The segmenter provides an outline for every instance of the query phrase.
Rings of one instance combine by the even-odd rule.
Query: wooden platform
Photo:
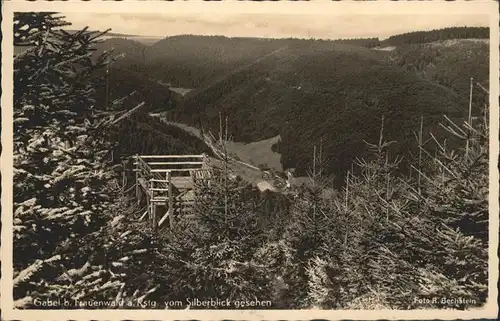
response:
[[[192,177],[190,176],[187,176],[183,177],[172,177],[171,180],[172,183],[178,190],[193,189],[194,185],[194,182]]]
[[[170,226],[173,226],[175,216],[185,213],[189,213],[194,203],[195,197],[195,183],[201,180],[210,180],[212,176],[212,171],[207,165],[207,155],[135,155],[134,160],[136,179],[136,195],[139,203],[142,195],[146,197],[147,211],[141,218],[148,217],[154,229],[160,226],[168,219]],[[158,218],[157,213],[165,212],[162,217]]]

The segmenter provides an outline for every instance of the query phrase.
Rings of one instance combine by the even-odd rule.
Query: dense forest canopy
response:
[[[455,43],[417,44],[413,45],[399,46],[394,50],[389,53],[388,58],[391,62],[403,68],[403,69],[416,74],[420,77],[429,80],[447,88],[449,88],[462,97],[468,97],[470,93],[470,78],[473,78],[473,83],[480,83],[484,88],[489,88],[489,44],[484,42],[464,41],[458,41]],[[488,93],[478,88],[473,90],[473,100],[476,108],[484,105],[488,99]]]
[[[382,40],[378,38],[356,38],[335,40],[335,42],[348,43],[371,48],[375,47],[398,46],[412,44],[421,44],[454,39],[489,39],[489,27],[451,27],[449,28],[436,29],[428,31],[415,31],[391,36],[386,39]]]
[[[304,49],[280,53],[247,69],[238,72],[198,94],[187,98],[182,107],[171,111],[171,118],[197,126],[202,126],[215,132],[218,127],[218,110],[231,119],[229,131],[237,141],[250,142],[269,138],[280,134],[282,139],[279,151],[282,155],[282,162],[285,168],[297,168],[299,175],[303,175],[312,162],[311,142],[318,143],[322,139],[325,153],[329,158],[328,170],[339,178],[343,177],[352,159],[363,154],[363,140],[374,135],[378,129],[378,117],[385,114],[387,121],[387,137],[398,141],[397,151],[406,155],[414,139],[413,132],[417,130],[420,115],[424,116],[426,130],[438,130],[437,122],[443,111],[457,118],[467,114],[467,100],[452,91],[385,63],[369,51],[345,51],[337,46],[337,50],[311,51]],[[341,178],[336,184],[343,184]]]
[[[419,44],[454,39],[489,39],[490,33],[488,27],[449,27],[451,28],[446,28],[427,31],[416,31],[392,36],[382,41],[383,45],[397,46],[407,44]]]
[[[489,27],[451,27],[449,28],[436,29],[428,31],[415,31],[391,36],[381,41],[380,38],[351,38],[334,40],[335,42],[352,44],[370,48],[390,46],[399,46],[413,44],[422,44],[455,39],[489,39]]]
[[[380,42],[379,38],[350,38],[346,39],[340,39],[334,40],[334,42],[355,45],[370,48],[378,47],[380,46]]]
[[[117,145],[114,149],[115,157],[122,158],[126,158],[136,154],[143,155],[180,155],[184,154],[193,155],[204,153],[211,154],[211,150],[198,138],[172,125],[168,125],[157,119],[140,113],[136,113],[123,121],[117,124],[115,128],[109,130],[109,139],[117,143]]]

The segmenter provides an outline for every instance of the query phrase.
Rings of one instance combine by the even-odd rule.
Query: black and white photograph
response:
[[[401,3],[369,4],[365,13],[352,4],[333,3],[271,4],[216,3],[180,4],[161,2],[86,3],[10,2],[3,7],[2,86],[2,308],[8,315],[38,318],[68,316],[124,311],[123,318],[197,316],[203,311],[214,317],[269,318],[268,312],[292,311],[294,318],[335,317],[345,311],[362,318],[398,316],[402,318],[438,319],[444,314],[496,319],[498,266],[498,4],[494,2],[461,3],[414,3],[405,11]]]

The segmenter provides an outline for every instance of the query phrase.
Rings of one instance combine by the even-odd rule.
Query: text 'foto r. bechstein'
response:
[[[338,309],[353,310],[466,309],[481,308],[488,298],[489,190],[489,17],[478,15],[364,15],[326,15],[274,13],[250,14],[222,12],[217,17],[198,13],[83,13],[71,12],[14,12],[13,174],[13,296],[16,309],[259,309]]]

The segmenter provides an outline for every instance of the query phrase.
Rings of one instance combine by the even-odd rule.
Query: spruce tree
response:
[[[164,266],[169,269],[168,279],[171,286],[169,296],[170,300],[184,300],[195,297],[201,300],[215,298],[234,300],[262,300],[269,297],[264,290],[268,281],[267,266],[254,260],[254,255],[264,240],[263,230],[259,225],[257,199],[259,193],[238,178],[225,180],[224,171],[216,172],[209,182],[202,182],[197,185],[195,202],[192,214],[188,217],[181,217],[176,223],[176,227],[166,237],[165,246],[162,251],[164,258]]]
[[[467,307],[483,305],[487,294],[488,228],[488,129],[486,115],[481,123],[476,120],[474,127],[467,123],[463,126],[459,126],[447,118],[445,127],[454,136],[464,140],[467,151],[446,149],[444,144],[431,135],[440,152],[434,155],[421,146],[422,155],[412,168],[421,180],[397,175],[398,159],[392,160],[387,154],[388,143],[381,138],[378,144],[367,144],[375,152],[373,160],[359,160],[360,173],[349,180],[349,195],[346,188],[326,212],[331,222],[324,237],[324,251],[310,259],[307,270],[308,294],[307,300],[311,306],[326,308],[396,308],[401,309],[431,307],[463,309]],[[434,297],[458,297],[469,302],[449,302],[433,301]],[[428,304],[423,305],[414,299],[430,299]]]
[[[14,45],[25,49],[14,57],[14,216],[14,296],[16,307],[33,308],[34,299],[70,299],[70,307],[74,307],[74,299],[106,299],[123,298],[124,275],[115,269],[126,264],[114,261],[135,255],[133,250],[114,252],[109,249],[119,246],[120,237],[125,233],[117,228],[115,215],[111,201],[117,193],[108,183],[114,174],[110,168],[108,153],[112,145],[102,138],[106,136],[95,106],[95,88],[93,73],[106,65],[109,52],[91,60],[93,48],[103,33],[85,30],[71,33],[59,28],[68,25],[59,14],[49,13],[16,13],[14,17]],[[140,242],[128,242],[129,246],[141,246]]]

